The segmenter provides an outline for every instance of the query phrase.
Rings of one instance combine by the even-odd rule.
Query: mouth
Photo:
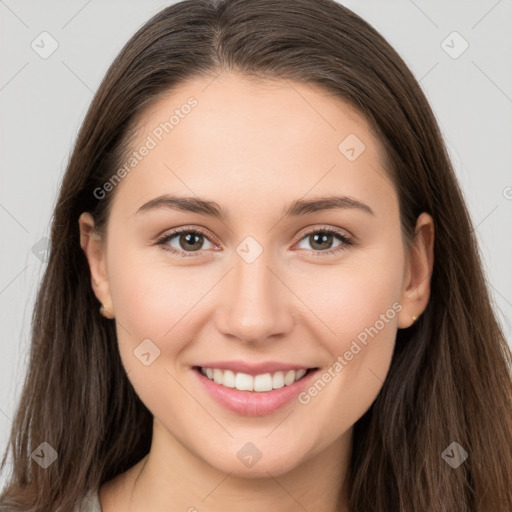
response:
[[[313,382],[315,376],[320,368],[302,368],[281,370],[253,375],[232,370],[199,366],[193,366],[192,371],[197,377],[202,388],[211,399],[226,409],[239,415],[248,416],[262,416],[271,414],[294,402],[300,393]]]
[[[310,368],[306,369],[302,368],[294,370],[270,372],[253,375],[246,373],[223,369],[195,366],[194,369],[213,382],[224,387],[241,391],[252,391],[258,393],[267,392],[289,386],[302,379],[319,368]]]

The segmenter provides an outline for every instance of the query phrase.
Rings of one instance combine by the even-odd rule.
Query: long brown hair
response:
[[[89,268],[79,242],[78,218],[83,211],[91,212],[100,230],[106,226],[112,193],[99,200],[93,192],[108,180],[121,165],[136,119],[154,99],[190,77],[215,75],[228,68],[248,76],[290,80],[315,85],[352,104],[367,118],[385,150],[389,177],[398,191],[404,243],[411,243],[417,216],[427,211],[435,220],[434,266],[429,304],[412,328],[399,330],[390,370],[376,400],[354,427],[354,441],[349,476],[350,512],[495,512],[512,510],[512,354],[492,308],[473,227],[432,110],[415,78],[395,50],[366,21],[333,0],[188,0],[168,6],[151,19],[129,41],[109,69],[88,110],[64,176],[53,218],[49,259],[34,309],[29,367],[1,468],[5,468],[8,452],[12,457],[12,474],[1,496],[5,510],[48,511],[70,510],[82,501],[85,494],[136,464],[151,448],[152,416],[137,396],[124,371],[118,350],[114,323],[102,317],[90,283]],[[58,459],[44,470],[31,455],[45,441],[57,452]],[[466,460],[454,469],[441,455],[455,441],[469,454]]]

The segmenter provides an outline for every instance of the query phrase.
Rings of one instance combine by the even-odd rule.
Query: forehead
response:
[[[327,192],[370,196],[386,188],[394,197],[394,190],[383,168],[381,147],[365,118],[350,104],[317,87],[284,80],[254,80],[238,74],[224,73],[216,77],[201,77],[184,82],[156,100],[138,119],[136,133],[131,142],[130,152],[121,164],[128,171],[115,192],[115,203],[121,195],[124,203],[133,210],[135,204],[166,192],[175,192],[230,201],[251,199],[256,204],[276,200],[291,201],[307,194],[318,195]]]

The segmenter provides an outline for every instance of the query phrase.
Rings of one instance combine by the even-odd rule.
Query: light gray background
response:
[[[44,269],[44,237],[49,237],[51,216],[60,181],[78,129],[93,95],[109,65],[124,44],[147,19],[170,3],[153,0],[136,1],[58,0],[0,0],[0,143],[1,165],[0,211],[1,233],[0,294],[1,344],[0,373],[0,449],[3,454],[13,414],[26,368],[31,316],[36,291]],[[512,40],[510,29],[512,0],[467,1],[360,0],[342,2],[372,24],[397,49],[420,82],[437,116],[473,218],[497,312],[510,342],[512,303]],[[451,58],[441,44],[454,30],[470,45],[458,58]],[[45,60],[30,47],[33,41],[42,46],[40,35],[45,30],[58,42],[58,49]],[[461,49],[462,41],[450,37],[443,45],[453,53]]]

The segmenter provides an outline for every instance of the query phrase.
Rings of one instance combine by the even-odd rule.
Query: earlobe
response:
[[[108,278],[106,270],[104,248],[102,239],[95,230],[94,220],[92,216],[89,212],[83,212],[79,218],[80,244],[88,261],[91,277],[91,286],[97,298],[106,311],[108,311],[110,316],[104,315],[113,318],[113,307],[111,298]]]
[[[431,216],[424,212],[418,218],[415,231],[415,237],[411,244],[406,263],[404,286],[401,302],[403,307],[398,318],[398,328],[405,328],[409,327],[415,322],[414,318],[419,318],[427,306],[430,294],[430,281],[433,269],[434,259],[434,222]]]

